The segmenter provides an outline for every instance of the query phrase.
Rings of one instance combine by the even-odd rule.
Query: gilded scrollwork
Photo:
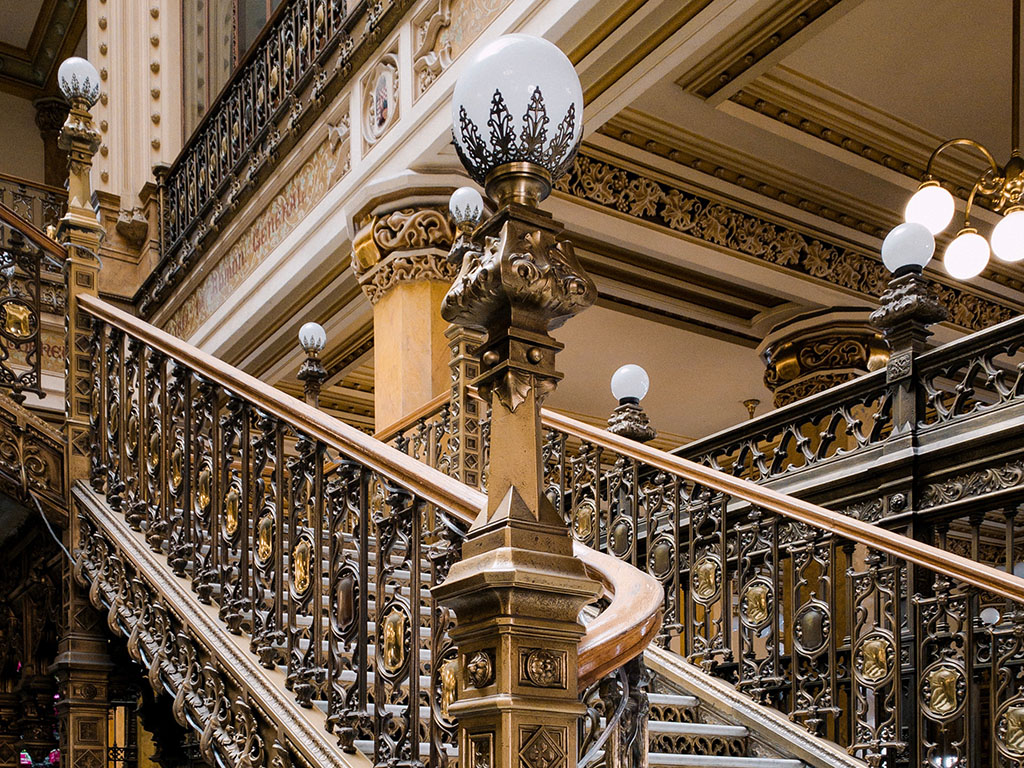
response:
[[[557,190],[647,222],[659,225],[715,246],[727,248],[749,257],[868,296],[880,297],[887,288],[890,275],[879,260],[861,252],[750,214],[729,205],[647,177],[585,152],[578,155],[573,167],[554,184]],[[951,321],[959,326],[974,330],[985,328],[1012,317],[1015,313],[1012,308],[968,292],[959,287],[932,282],[930,286],[940,304],[948,308]]]

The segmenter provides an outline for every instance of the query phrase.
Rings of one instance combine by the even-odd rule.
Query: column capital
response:
[[[807,310],[775,326],[767,335],[758,350],[765,363],[764,385],[773,393],[774,407],[781,407],[847,381],[861,374],[883,367],[888,359],[888,350],[880,332],[869,324],[866,309],[836,308],[825,310]]]
[[[447,254],[455,237],[445,205],[415,205],[373,214],[367,218],[353,239],[352,267],[364,292],[372,304],[376,305],[387,292],[402,283],[433,281],[451,284],[459,269],[448,261]]]

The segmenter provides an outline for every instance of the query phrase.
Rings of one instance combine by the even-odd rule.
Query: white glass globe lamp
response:
[[[990,251],[988,242],[973,228],[967,227],[959,232],[957,236],[946,249],[943,261],[945,268],[949,275],[957,279],[965,280],[978,276],[988,263]]]
[[[461,232],[470,233],[477,227],[483,217],[484,207],[483,198],[476,189],[466,186],[458,189],[452,194],[449,203],[449,210],[457,229]]]
[[[892,229],[884,239],[881,249],[882,260],[887,269],[896,276],[911,272],[920,272],[931,260],[935,247],[934,237],[924,225],[914,222],[905,222]]]
[[[300,328],[298,336],[300,344],[308,356],[316,357],[324,349],[327,340],[324,328],[319,324],[315,322],[307,322]]]
[[[86,59],[79,57],[70,57],[61,63],[57,76],[59,87],[66,98],[74,105],[76,101],[83,102],[86,109],[90,108],[98,99],[100,91],[100,76],[95,67]]]
[[[955,202],[951,193],[934,181],[926,181],[910,199],[905,207],[905,221],[924,225],[932,235],[938,234],[947,228],[955,213]]]
[[[649,377],[646,371],[638,365],[632,364],[627,364],[616,370],[611,379],[611,390],[614,397],[619,401],[620,405],[627,402],[638,403],[645,397],[648,392],[650,383]]]
[[[1015,208],[1007,212],[994,228],[991,235],[991,242],[992,250],[996,257],[1005,262],[1016,262],[1024,259],[1024,208]]]
[[[499,37],[487,45],[467,64],[455,86],[452,104],[454,144],[463,164],[472,178],[486,187],[488,193],[502,205],[512,199],[532,205],[547,196],[552,182],[563,174],[574,158],[582,135],[583,94],[579,79],[572,64],[557,46],[541,38],[523,34],[511,34]],[[495,178],[515,174],[519,184],[495,184]]]
[[[1001,615],[998,609],[992,606],[989,606],[981,610],[979,617],[981,619],[982,623],[989,626],[997,624],[1001,620]]]

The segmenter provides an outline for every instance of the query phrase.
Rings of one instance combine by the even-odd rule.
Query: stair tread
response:
[[[651,720],[648,725],[650,733],[667,733],[683,735],[721,736],[733,738],[743,738],[749,735],[748,728],[741,726],[722,724],[657,721]]]
[[[699,702],[698,698],[692,695],[678,694],[669,694],[649,693],[648,698],[650,703],[665,706],[694,707],[698,706]]]
[[[682,755],[663,753],[650,753],[649,758],[650,765],[677,766],[684,766],[690,768],[804,768],[804,764],[799,760],[794,759],[693,755]]]

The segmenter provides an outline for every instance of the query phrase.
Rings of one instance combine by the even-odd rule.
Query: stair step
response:
[[[661,753],[650,753],[649,758],[650,766],[678,766],[686,768],[804,768],[804,764],[800,760],[775,758],[763,758],[695,755],[681,755]]]
[[[697,723],[688,723],[657,721],[650,721],[649,726],[650,733],[659,733],[677,735],[704,736],[734,738],[746,738],[749,734],[748,729],[742,726],[719,724]]]
[[[648,697],[650,703],[662,706],[691,707],[698,707],[699,701],[697,697],[691,695],[677,694],[668,694],[650,693]]]

